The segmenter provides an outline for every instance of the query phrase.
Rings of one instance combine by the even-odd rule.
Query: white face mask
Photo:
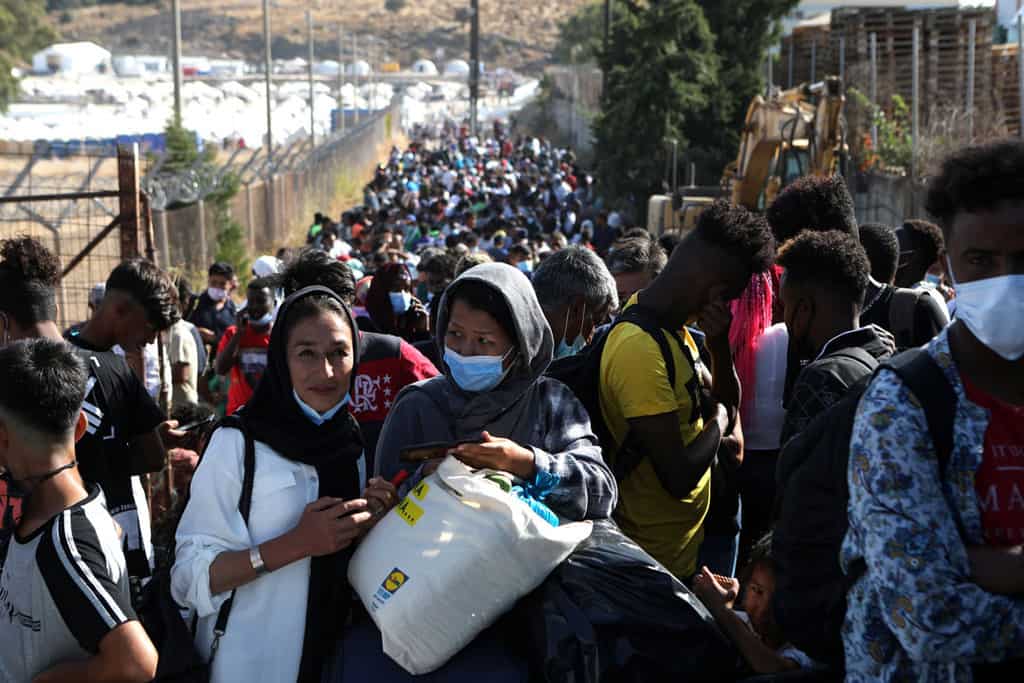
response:
[[[1016,361],[1024,356],[1024,296],[1024,275],[1006,275],[965,283],[957,283],[952,268],[947,256],[947,263],[956,294],[956,318],[964,323],[977,339],[994,352],[1008,361]]]
[[[222,301],[226,299],[228,294],[227,290],[222,288],[208,287],[207,292],[208,296],[214,301]]]

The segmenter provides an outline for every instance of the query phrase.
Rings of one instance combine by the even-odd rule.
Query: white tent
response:
[[[436,66],[432,61],[426,59],[422,59],[415,62],[412,68],[413,72],[418,74],[431,76],[438,75],[438,70]]]
[[[95,73],[110,73],[112,69],[110,52],[92,42],[79,42],[56,44],[38,52],[33,57],[33,71],[38,74],[57,73],[73,75]]]
[[[445,67],[445,75],[454,75],[458,76],[465,75],[469,75],[471,70],[469,65],[465,60],[456,59],[448,62]]]
[[[341,67],[338,62],[333,60],[324,60],[326,61],[319,62],[314,65],[314,73],[323,76],[337,76]]]
[[[371,66],[365,61],[359,60],[357,61],[346,65],[345,70],[347,74],[363,77],[370,75],[372,72]]]

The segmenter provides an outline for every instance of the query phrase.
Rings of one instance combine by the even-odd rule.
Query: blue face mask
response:
[[[275,313],[273,309],[272,309],[259,319],[251,319],[249,322],[251,326],[259,328],[264,328],[269,326],[274,321]]]
[[[397,315],[401,315],[408,311],[411,305],[412,298],[411,293],[407,291],[401,292],[390,292],[389,295],[394,313]]]
[[[498,386],[504,379],[507,373],[503,366],[506,356],[462,356],[446,346],[444,357],[445,362],[451,372],[452,378],[459,387],[465,391],[474,393],[488,391]]]
[[[293,395],[296,402],[306,417],[318,427],[334,417],[341,409],[348,405],[351,397],[347,393],[339,403],[324,413],[320,413],[304,402],[299,396],[297,392],[293,388]]]
[[[586,340],[582,334],[582,321],[580,332],[570,345],[564,337],[560,342],[555,352],[555,359],[560,359],[574,356],[580,353],[586,345]],[[569,311],[567,308],[566,317],[566,333],[568,333],[568,323]],[[584,303],[583,317],[581,321],[586,319],[586,309]]]
[[[560,359],[574,356],[580,353],[586,345],[586,341],[582,335],[578,335],[572,344],[568,344],[564,339],[560,342],[555,352],[555,359]]]
[[[533,271],[532,262],[525,260],[523,261],[519,261],[516,265],[523,273],[527,274],[531,274]]]
[[[938,275],[930,273],[926,273],[925,281],[937,287],[941,282],[941,277]]]

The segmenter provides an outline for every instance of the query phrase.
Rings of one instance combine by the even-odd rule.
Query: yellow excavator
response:
[[[842,81],[837,77],[830,77],[823,81],[782,91],[774,90],[768,98],[757,94],[749,105],[737,160],[726,167],[718,188],[679,188],[675,196],[657,195],[650,198],[648,206],[648,230],[655,235],[671,232],[686,232],[692,229],[703,209],[720,197],[729,197],[733,203],[753,209],[763,209],[771,203],[782,187],[804,175],[830,176],[838,171],[840,158],[847,153],[843,112],[845,99]]]

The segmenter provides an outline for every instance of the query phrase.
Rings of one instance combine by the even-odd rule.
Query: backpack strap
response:
[[[251,507],[254,483],[255,465],[255,442],[247,429],[243,418],[237,415],[232,415],[223,419],[219,426],[233,428],[239,430],[244,438],[244,451],[242,488],[239,499],[238,508],[246,525],[248,525]],[[214,661],[219,645],[219,641],[226,631],[237,589],[233,589],[229,597],[220,608],[214,628],[214,637],[211,647],[210,665]]]
[[[902,288],[894,288],[889,311],[889,326],[896,340],[897,348],[904,349],[914,346],[915,319],[917,307],[921,296],[924,292],[917,290]]]
[[[940,477],[944,480],[953,449],[954,427],[958,398],[943,370],[924,348],[909,350],[899,354],[884,363],[884,367],[896,373],[921,405],[927,421],[930,435],[935,448],[939,465]]]
[[[673,353],[664,330],[653,313],[635,303],[619,316],[614,325],[626,322],[636,325],[655,340],[664,359],[666,370],[671,388],[676,391],[676,367]],[[628,431],[616,455],[613,473],[619,482],[624,481],[640,463],[645,455],[638,446],[634,444],[635,440]],[[670,332],[678,344],[684,357],[690,364],[692,378],[686,385],[693,407],[689,418],[692,423],[700,413],[700,403],[698,394],[699,382],[696,369],[696,361],[692,353],[676,331]]]

